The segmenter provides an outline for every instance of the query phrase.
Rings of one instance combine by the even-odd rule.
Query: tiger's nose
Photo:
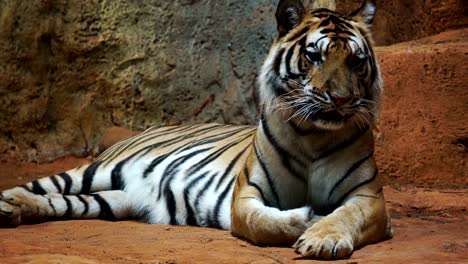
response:
[[[337,105],[339,106],[343,105],[347,103],[353,99],[353,97],[352,95],[342,96],[336,94],[332,92],[327,94],[329,95],[331,100]]]

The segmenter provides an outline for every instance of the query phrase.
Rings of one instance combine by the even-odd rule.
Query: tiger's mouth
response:
[[[287,106],[279,109],[288,109],[293,111],[289,111],[284,112],[287,113],[285,117],[289,120],[294,119],[296,123],[300,124],[304,122],[306,124],[313,125],[319,128],[334,130],[341,128],[351,120],[359,110],[360,105],[360,101],[356,98],[342,105],[333,103],[331,99],[323,98],[317,98],[313,96],[305,96],[299,93],[297,97],[291,93],[287,95],[295,100],[287,101],[291,98],[286,97],[286,99],[283,103]]]
[[[354,115],[354,113],[344,113],[337,110],[327,110],[325,111],[321,110],[309,118],[309,120],[315,127],[326,130],[337,130],[342,129]]]
[[[336,123],[345,121],[352,117],[355,114],[346,114],[336,110],[330,110],[326,111],[320,111],[315,114],[310,116],[309,119],[311,121],[317,121],[319,120],[329,122],[334,122]]]

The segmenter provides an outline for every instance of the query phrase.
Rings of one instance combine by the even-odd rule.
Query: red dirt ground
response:
[[[229,263],[309,263],[311,260],[300,260],[291,248],[280,248],[258,247],[233,237],[229,232],[209,228],[150,225],[130,221],[114,222],[85,220],[54,222],[19,227],[15,229],[0,229],[0,263]],[[468,189],[451,189],[435,190],[410,187],[406,188],[397,188],[385,187],[385,193],[388,206],[392,215],[395,234],[393,239],[357,250],[350,259],[336,262],[349,264],[362,263],[468,263],[468,224],[467,219]],[[87,159],[69,157],[47,164],[17,163],[19,162],[0,163],[1,190],[44,176],[60,172],[87,162]]]

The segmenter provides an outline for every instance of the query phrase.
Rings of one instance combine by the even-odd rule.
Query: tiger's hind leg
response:
[[[127,192],[123,192],[124,182],[119,173],[111,170],[112,166],[104,161],[99,161],[76,168],[63,173],[35,180],[24,185],[0,192],[0,227],[6,227],[15,226],[26,223],[40,222],[48,220],[98,218],[116,220],[129,217],[131,213],[131,207]]]
[[[13,227],[21,224],[39,222],[49,220],[82,219],[95,219],[116,220],[132,218],[133,214],[131,203],[127,193],[123,191],[116,190],[112,191],[103,191],[91,194],[66,195],[57,193],[40,194],[36,194],[23,187],[17,187],[0,193],[0,227]]]

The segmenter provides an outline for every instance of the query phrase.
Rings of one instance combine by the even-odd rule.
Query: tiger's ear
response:
[[[296,27],[302,22],[304,15],[306,11],[304,6],[300,0],[280,0],[277,9],[276,14],[278,33],[279,31],[279,37],[286,35],[289,31]]]
[[[358,22],[362,22],[368,25],[372,24],[373,21],[375,17],[377,8],[376,7],[376,1],[374,0],[365,0],[365,2],[361,5],[362,6],[350,14],[350,17],[354,20]]]

